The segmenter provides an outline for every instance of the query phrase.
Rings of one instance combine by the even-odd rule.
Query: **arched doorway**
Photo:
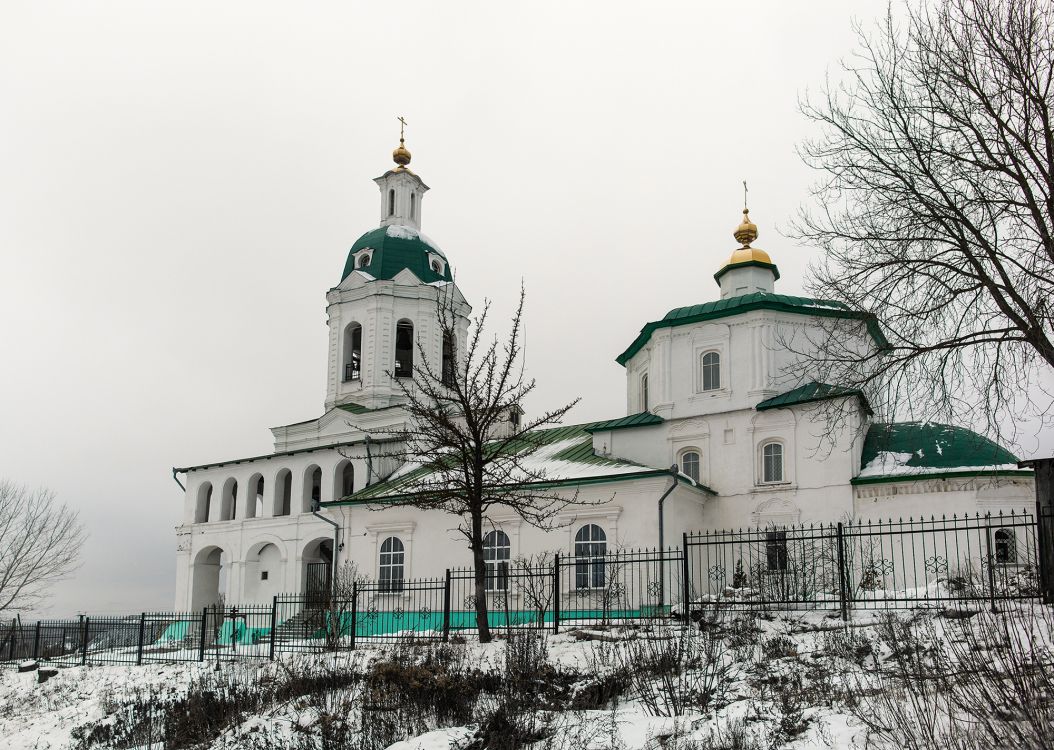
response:
[[[333,539],[322,538],[311,542],[305,548],[303,556],[304,574],[303,578],[304,584],[303,590],[309,601],[325,601],[329,596],[331,585],[331,577],[333,558]]]
[[[192,575],[191,609],[197,611],[207,606],[225,604],[227,595],[230,557],[222,548],[211,546],[200,550],[194,560]]]

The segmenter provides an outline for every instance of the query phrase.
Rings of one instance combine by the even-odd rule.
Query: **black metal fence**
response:
[[[478,596],[485,597],[488,624],[492,629],[531,628],[558,630],[563,627],[688,616],[703,609],[831,609],[846,617],[851,610],[983,603],[995,608],[1000,601],[1041,597],[1036,517],[1028,512],[919,520],[781,526],[684,534],[681,549],[631,551],[489,562],[479,591],[472,569],[449,569],[441,579],[358,580],[348,590],[313,587],[308,594],[275,596],[269,605],[206,608],[197,612],[148,612],[125,617],[94,617],[0,625],[0,663],[35,658],[62,665],[107,664],[270,658],[286,652],[344,649],[405,639],[440,640],[476,628]]]
[[[998,600],[1040,597],[1040,590],[1035,517],[1030,513],[960,516],[912,520],[800,525],[704,532],[684,535],[691,587],[689,597],[694,606],[716,605],[732,609],[758,608],[789,609],[837,608],[845,618],[851,609],[938,606],[964,602],[985,602],[994,607]]]

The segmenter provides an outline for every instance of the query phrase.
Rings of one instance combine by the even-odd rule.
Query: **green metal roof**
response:
[[[593,433],[593,432],[645,426],[657,425],[666,421],[661,417],[646,411],[639,413],[615,419],[593,423],[583,428],[588,432]]]
[[[1014,454],[993,441],[966,428],[943,424],[919,422],[901,423],[875,423],[870,426],[864,441],[861,459],[861,471],[863,475],[852,479],[854,484],[911,480],[936,476],[970,476],[982,474],[1032,475],[1030,470],[1015,470],[1018,459]],[[873,467],[868,471],[869,464],[878,461],[883,453],[900,454],[895,467],[887,470]]]
[[[580,469],[572,476],[555,476],[530,484],[535,487],[576,486],[646,478],[671,474],[668,469],[656,469],[625,460],[599,456],[594,453],[590,429],[601,423],[588,423],[540,430],[530,433],[530,444],[539,446],[540,452],[546,446],[572,441],[554,454],[544,456],[543,462],[567,462],[577,465]],[[332,503],[343,504],[369,503],[383,499],[385,503],[410,499],[415,492],[415,481],[430,472],[429,467],[421,467],[408,472],[393,479],[373,485]],[[703,492],[717,494],[706,486],[682,476],[680,482]]]
[[[645,346],[654,331],[663,328],[685,325],[737,315],[756,310],[767,310],[813,316],[865,320],[869,333],[880,347],[888,344],[873,314],[855,310],[840,302],[761,292],[756,292],[707,303],[678,308],[667,313],[662,320],[647,323],[633,342],[616,360],[622,366]]]
[[[411,227],[393,225],[380,227],[364,234],[355,242],[348,254],[341,281],[355,270],[355,253],[365,248],[373,248],[370,265],[360,270],[377,279],[391,279],[404,269],[408,269],[425,283],[453,280],[449,264],[444,262],[444,272],[441,276],[430,268],[428,254],[434,253],[446,259],[442,251]]]
[[[872,411],[861,390],[815,382],[811,382],[760,402],[754,407],[758,411],[781,408],[810,403],[835,398],[857,396],[869,415]]]

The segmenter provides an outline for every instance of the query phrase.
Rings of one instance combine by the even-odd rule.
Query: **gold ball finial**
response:
[[[404,169],[411,162],[411,153],[406,149],[404,141],[406,121],[402,116],[397,118],[400,123],[400,145],[394,150],[392,155],[393,161],[397,164],[399,169]]]
[[[743,220],[734,232],[734,238],[745,248],[749,248],[751,243],[757,238],[758,234],[757,226],[750,221],[749,212],[749,208],[744,208],[743,213]]]
[[[392,157],[394,162],[400,167],[404,167],[410,163],[411,159],[411,154],[404,144],[404,139],[400,138],[400,144],[393,152]]]

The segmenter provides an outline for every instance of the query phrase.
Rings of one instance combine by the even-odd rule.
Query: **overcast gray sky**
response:
[[[624,372],[614,361],[644,323],[677,306],[715,299],[713,274],[736,245],[731,236],[742,207],[741,180],[749,180],[751,215],[782,274],[777,290],[798,294],[811,252],[777,234],[804,200],[813,177],[794,152],[810,127],[797,112],[797,99],[854,47],[851,19],[869,22],[884,11],[885,0],[795,3],[555,2],[503,3],[31,2],[0,3],[0,477],[48,487],[80,510],[90,533],[80,574],[60,587],[49,613],[134,611],[172,606],[175,527],[183,498],[170,467],[263,453],[273,448],[268,427],[316,417],[322,410],[326,340],[324,291],[338,282],[350,244],[379,221],[375,178],[388,168],[403,114],[415,170],[432,188],[423,205],[423,230],[442,247],[455,267],[459,286],[477,307],[489,296],[503,325],[522,278],[528,290],[528,367],[538,381],[537,408],[584,396],[571,418],[579,422],[624,414]]]

